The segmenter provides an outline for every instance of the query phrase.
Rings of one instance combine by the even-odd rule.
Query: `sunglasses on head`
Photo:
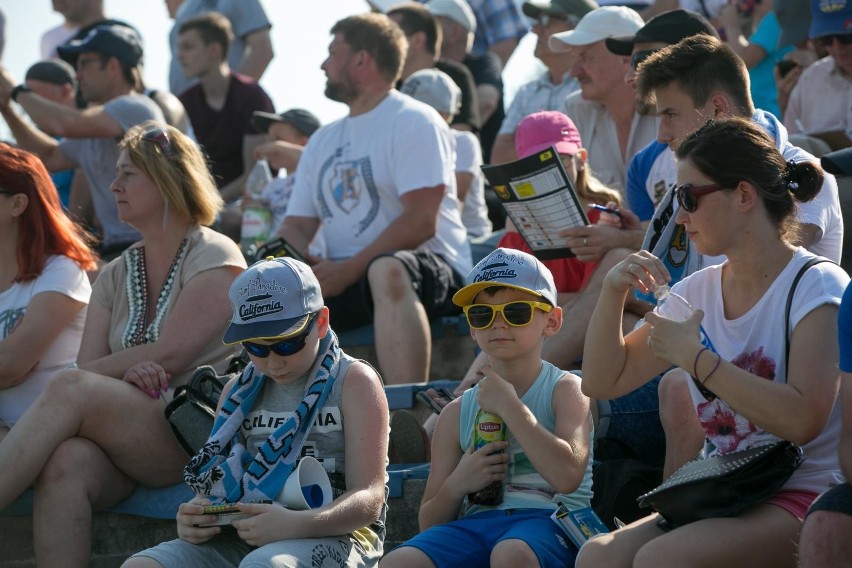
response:
[[[537,308],[549,313],[554,307],[549,304],[536,301],[515,301],[496,305],[488,304],[472,304],[463,308],[468,324],[475,329],[483,329],[489,327],[495,319],[497,313],[501,314],[505,322],[512,326],[519,327],[528,325],[532,320],[534,309]]]
[[[690,213],[696,212],[698,205],[698,198],[704,195],[720,190],[725,189],[722,185],[716,184],[710,184],[702,186],[695,186],[692,184],[683,184],[675,188],[675,195],[681,208]]]
[[[144,132],[141,137],[143,140],[154,143],[167,158],[175,158],[178,154],[167,133],[163,128],[155,127]]]
[[[248,341],[241,342],[243,346],[250,355],[261,358],[267,358],[271,351],[277,355],[286,357],[298,353],[305,347],[307,338],[311,332],[317,314],[313,314],[310,318],[303,331],[297,335],[282,340],[272,344],[260,344]]]
[[[835,39],[842,45],[847,45],[852,44],[852,32],[847,34],[835,34],[823,36],[816,38],[815,41],[819,44],[824,47],[830,47],[833,43]]]
[[[635,71],[641,63],[659,50],[653,49],[649,50],[640,51],[633,53],[631,57],[631,66]]]

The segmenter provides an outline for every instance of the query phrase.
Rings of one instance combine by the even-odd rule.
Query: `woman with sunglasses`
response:
[[[594,397],[615,397],[632,390],[673,365],[693,377],[687,381],[698,420],[683,420],[701,427],[694,452],[710,457],[786,440],[802,447],[805,461],[778,492],[732,517],[701,520],[665,532],[656,513],[591,542],[582,550],[576,566],[695,566],[714,565],[761,567],[796,566],[795,543],[806,509],[819,493],[842,480],[837,455],[839,416],[835,404],[838,382],[837,307],[849,278],[839,267],[827,261],[810,267],[798,281],[790,312],[791,338],[785,338],[784,306],[797,273],[814,255],[789,243],[797,228],[793,220],[797,202],[811,200],[822,185],[822,172],[814,163],[786,163],[767,134],[750,120],[735,118],[710,123],[686,137],[677,151],[680,211],[676,218],[702,255],[726,255],[726,262],[695,272],[672,287],[697,309],[690,319],[679,323],[649,312],[643,326],[624,337],[620,323],[623,301],[633,286],[646,293],[669,281],[669,275],[660,260],[644,250],[632,255],[609,271],[588,332],[583,364],[583,391]],[[700,325],[714,347],[707,349],[698,336]]]
[[[91,289],[86,271],[96,269],[95,255],[90,246],[92,239],[63,212],[56,190],[42,162],[34,154],[0,143],[0,441],[59,371],[76,360],[82,336]]]
[[[0,444],[0,510],[31,486],[35,487],[33,511],[35,544],[39,566],[88,566],[92,511],[108,508],[128,497],[139,484],[156,487],[179,483],[187,456],[175,440],[163,411],[175,387],[186,382],[198,365],[209,364],[223,368],[235,349],[222,344],[221,337],[230,315],[227,289],[246,264],[235,242],[208,228],[223,204],[197,144],[174,128],[151,122],[129,129],[123,140],[112,187],[120,219],[137,229],[144,237],[102,270],[94,285],[76,368],[61,372]]]

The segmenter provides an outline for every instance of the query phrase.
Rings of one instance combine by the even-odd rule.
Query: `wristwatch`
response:
[[[21,92],[32,92],[32,89],[25,84],[22,83],[14,87],[11,92],[10,95],[11,100],[17,102],[17,98]]]

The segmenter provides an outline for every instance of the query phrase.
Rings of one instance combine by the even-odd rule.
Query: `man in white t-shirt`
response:
[[[299,163],[299,173],[279,235],[300,251],[308,251],[308,244],[319,231],[325,240],[326,258],[310,258],[324,295],[335,316],[334,328],[341,331],[373,322],[378,359],[386,384],[427,381],[431,354],[430,318],[458,312],[450,300],[471,267],[470,253],[461,221],[455,187],[452,144],[448,126],[433,109],[392,89],[402,70],[407,43],[400,28],[384,14],[363,14],[342,19],[333,26],[328,58],[321,65],[327,76],[326,96],[349,106],[349,116],[317,129],[306,146]]]

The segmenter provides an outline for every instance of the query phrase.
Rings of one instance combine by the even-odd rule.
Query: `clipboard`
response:
[[[481,166],[482,171],[494,191],[500,199],[507,214],[536,257],[542,260],[571,257],[575,256],[558,234],[561,230],[590,224],[583,206],[555,148],[552,146],[535,154],[506,164]]]

